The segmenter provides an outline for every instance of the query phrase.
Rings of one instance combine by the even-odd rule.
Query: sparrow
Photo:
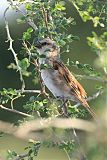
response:
[[[52,40],[49,38],[43,38],[45,39],[38,40],[35,45],[40,56],[39,60],[39,64],[41,65],[48,66],[46,67],[42,67],[40,71],[41,77],[45,85],[51,92],[55,97],[65,102],[68,100],[74,101],[81,104],[83,106],[86,108],[95,120],[96,115],[94,111],[90,107],[86,100],[87,94],[83,87],[82,86],[76,79],[66,66],[62,61],[60,58],[60,49],[56,43]]]

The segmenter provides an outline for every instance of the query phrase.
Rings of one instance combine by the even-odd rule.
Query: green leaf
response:
[[[105,27],[104,23],[99,23],[101,27]]]
[[[64,11],[66,9],[62,4],[58,3],[55,5],[55,9],[59,10],[60,11]]]
[[[31,27],[27,29],[27,32],[31,33],[32,31],[33,33],[33,27],[32,29]]]
[[[80,11],[81,16],[84,22],[86,22],[86,21],[91,19],[92,18],[89,14],[89,12],[85,11]]]
[[[19,19],[18,17],[17,22],[18,24],[22,24],[25,23],[25,20]]]
[[[9,63],[11,64],[6,67],[9,69],[11,69],[18,70],[18,66],[17,68],[16,64],[12,63]]]
[[[25,7],[27,10],[32,10],[32,8],[30,4],[31,3],[27,3],[26,2]]]
[[[24,32],[23,35],[23,40],[29,40],[31,38],[31,34],[27,33],[29,32]]]
[[[19,64],[22,69],[23,70],[27,70],[27,69],[30,65],[28,58],[23,58],[25,59],[19,60]]]
[[[94,27],[97,27],[99,23],[100,17],[97,16],[92,19],[94,24]]]
[[[11,159],[10,160],[14,159],[17,155],[18,154],[14,151],[8,150],[7,152],[8,156],[7,154],[7,159]]]
[[[73,150],[74,148],[75,150],[75,143],[72,139],[72,141],[65,141],[60,144],[59,143],[59,148],[62,149],[64,149],[68,152],[72,152]]]

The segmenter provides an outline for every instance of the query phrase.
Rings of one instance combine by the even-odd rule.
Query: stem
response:
[[[22,90],[24,91],[20,90],[17,90],[17,92],[24,93],[36,93],[40,94],[42,92],[39,90]]]
[[[27,153],[23,154],[21,154],[17,156],[14,160],[22,160],[24,158],[28,157],[30,155]]]
[[[66,149],[63,149],[65,152],[67,156],[68,160],[72,160],[71,159]]]
[[[2,109],[10,112],[19,114],[23,116],[29,117],[33,117],[33,116],[28,114],[14,109],[6,108],[5,106],[1,105],[0,106],[1,110]]]
[[[103,83],[107,83],[107,80],[103,78],[90,76],[84,75],[75,75],[75,77],[82,79],[80,78],[85,79],[86,79],[98,81]]]
[[[86,101],[90,101],[96,99],[98,96],[103,94],[104,93],[104,89],[103,91],[99,91],[94,94],[86,99]],[[82,104],[78,103],[74,106],[78,107]]]
[[[7,34],[7,42],[9,42],[9,46],[8,50],[12,50],[11,51],[14,57],[14,59],[16,63],[19,73],[20,77],[20,81],[22,82],[22,91],[25,87],[25,83],[22,75],[21,66],[20,68],[19,64],[16,52],[15,51],[13,48],[13,39],[11,37],[8,23],[6,18],[6,14],[9,8],[10,7],[7,7],[4,13],[5,25],[6,30]]]

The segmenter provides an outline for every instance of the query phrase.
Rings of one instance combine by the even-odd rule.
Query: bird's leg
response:
[[[68,117],[68,113],[67,106],[68,100],[63,97],[56,97],[58,101],[59,100],[63,102],[62,103],[58,108],[58,113],[59,111],[60,115],[65,115],[63,116]]]
[[[62,99],[62,105],[60,107],[62,108],[64,116],[68,117],[68,115],[67,104],[68,100]]]

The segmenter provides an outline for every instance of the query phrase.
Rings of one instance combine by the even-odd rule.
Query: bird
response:
[[[38,54],[39,52],[39,64],[41,65],[48,66],[46,67],[42,67],[40,71],[41,77],[43,81],[43,82],[48,89],[53,95],[56,99],[57,98],[64,101],[62,102],[71,101],[75,101],[76,103],[80,103],[91,115],[95,120],[96,118],[96,114],[90,106],[86,100],[87,94],[85,90],[82,86],[77,80],[67,67],[63,62],[60,57],[60,48],[56,43],[55,41],[49,38],[42,38],[44,39],[40,39],[35,42],[35,46],[37,49]]]

